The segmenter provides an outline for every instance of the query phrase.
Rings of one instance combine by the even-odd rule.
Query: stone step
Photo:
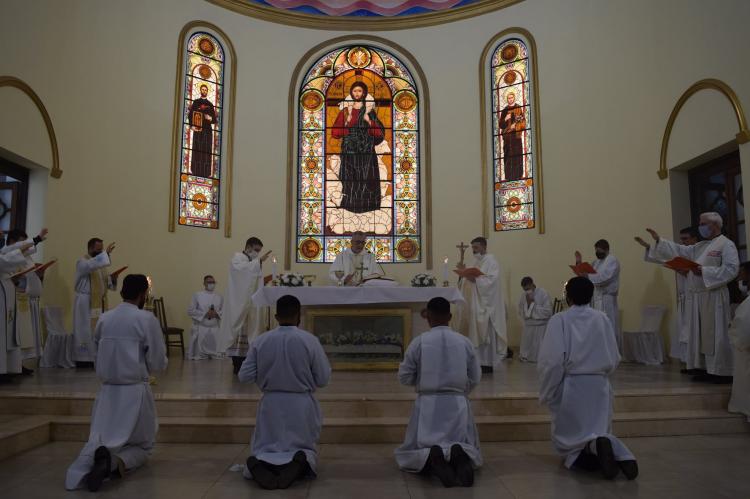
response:
[[[634,412],[616,413],[614,417],[614,433],[624,437],[661,436],[732,433],[741,433],[750,431],[742,416],[730,414],[721,410],[679,410],[675,411]],[[172,443],[248,443],[255,424],[254,418],[220,417],[160,417],[158,441]],[[320,443],[400,443],[404,438],[408,417],[338,417],[324,419]],[[537,440],[547,440],[550,434],[550,420],[548,415],[508,415],[504,416],[476,416],[481,440],[487,442]],[[89,429],[89,418],[81,416],[54,416],[49,419],[52,440],[65,441],[86,441]]]
[[[644,412],[690,410],[720,410],[727,407],[730,390],[713,388],[709,389],[640,390],[617,393],[615,399],[615,412]],[[336,417],[407,417],[412,409],[414,398],[412,394],[378,395],[322,395],[318,397],[325,418]],[[255,414],[259,398],[255,395],[232,397],[201,398],[156,394],[157,413],[162,417],[179,417],[184,416],[220,418]],[[49,394],[2,394],[0,398],[0,414],[43,414],[65,416],[90,416],[93,404],[93,396],[57,396]],[[475,416],[545,415],[548,411],[538,403],[537,396],[534,392],[495,396],[471,396]]]

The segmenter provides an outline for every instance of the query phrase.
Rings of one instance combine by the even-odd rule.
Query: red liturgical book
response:
[[[263,281],[264,285],[266,285],[273,280],[273,276],[271,275],[266,275],[265,277],[264,275]]]
[[[664,263],[664,266],[670,269],[675,270],[685,270],[689,271],[698,268],[699,264],[695,262],[685,258],[681,257],[676,257]]]
[[[41,265],[37,264],[33,266],[23,270],[11,275],[10,278],[12,279],[16,279],[21,277],[28,273],[36,270]]]
[[[454,269],[454,272],[461,277],[470,278],[476,278],[480,276],[484,275],[481,270],[475,267],[460,269]]]
[[[585,274],[596,274],[596,271],[590,263],[586,262],[581,263],[576,265],[570,265],[570,267],[576,275]]]
[[[111,273],[110,274],[111,277],[116,278],[124,271],[129,267],[127,266],[125,266]]]

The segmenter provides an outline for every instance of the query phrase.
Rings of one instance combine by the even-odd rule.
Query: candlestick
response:
[[[272,260],[272,278],[274,281],[277,280],[277,261],[276,257],[273,257]]]

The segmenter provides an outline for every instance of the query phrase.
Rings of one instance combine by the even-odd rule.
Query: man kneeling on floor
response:
[[[91,491],[97,491],[105,479],[123,474],[144,464],[153,448],[158,427],[154,400],[149,384],[149,373],[166,369],[167,361],[161,327],[154,314],[143,310],[149,285],[145,275],[128,275],[123,281],[121,294],[123,302],[114,309],[101,315],[94,332],[95,360],[96,373],[102,383],[93,406],[89,439],[80,454],[67,471],[66,488],[72,490],[85,486]]]
[[[317,453],[316,449],[321,429],[321,409],[313,394],[318,387],[324,387],[330,380],[331,368],[325,353],[318,339],[311,334],[298,328],[300,321],[300,302],[295,296],[285,295],[278,299],[276,306],[276,319],[280,327],[260,335],[251,342],[247,356],[238,373],[240,382],[256,383],[263,393],[257,409],[256,424],[251,446],[251,455],[247,460],[244,477],[255,480],[263,489],[286,489],[296,480],[315,475]]]
[[[470,487],[474,481],[474,469],[481,466],[482,460],[477,429],[475,425],[468,394],[478,384],[481,377],[481,369],[472,343],[468,338],[450,329],[450,303],[443,298],[434,298],[428,303],[425,315],[431,329],[415,338],[408,347],[398,373],[401,384],[416,386],[418,395],[407,429],[404,443],[395,452],[396,461],[403,471],[436,475],[445,487],[459,486]]]
[[[541,348],[537,368],[540,378],[540,402],[548,406],[552,417],[552,439],[554,447],[565,458],[564,465],[569,468],[574,467],[590,471],[600,470],[605,479],[612,480],[621,470],[630,481],[638,476],[638,468],[634,456],[626,446],[612,434],[613,392],[609,380],[620,360],[615,332],[607,315],[588,306],[594,293],[594,285],[586,277],[575,277],[566,284],[566,296],[570,309],[551,317]]]

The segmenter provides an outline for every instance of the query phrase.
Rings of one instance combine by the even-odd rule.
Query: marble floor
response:
[[[0,495],[5,499],[17,499],[95,497],[151,499],[236,498],[241,497],[284,498],[367,499],[371,498],[406,499],[426,498],[561,499],[614,499],[618,498],[699,499],[750,498],[750,483],[747,479],[750,434],[737,435],[634,438],[624,440],[639,459],[641,474],[637,481],[629,482],[620,476],[615,482],[604,482],[598,475],[565,470],[548,442],[523,442],[491,443],[483,445],[485,465],[477,474],[475,486],[470,489],[445,489],[435,480],[399,472],[392,457],[393,445],[321,445],[319,475],[316,480],[302,482],[285,491],[265,491],[243,478],[233,465],[244,462],[248,454],[248,445],[217,445],[159,444],[147,465],[121,480],[106,483],[98,493],[83,491],[65,492],[63,487],[65,471],[80,449],[81,443],[54,442],[0,462]]]
[[[206,398],[213,397],[240,398],[259,394],[255,386],[241,384],[232,373],[231,360],[213,360],[191,361],[172,356],[166,372],[158,374],[156,383],[152,388],[156,398],[187,397]],[[679,374],[679,364],[666,364],[659,366],[650,366],[622,363],[612,378],[613,386],[618,394],[654,391],[671,391],[688,393],[697,390],[703,391],[708,390],[727,391],[729,387],[690,382],[690,377]],[[46,368],[37,370],[33,376],[15,378],[12,383],[0,384],[0,394],[14,393],[35,396],[92,396],[98,391],[99,383],[93,370]],[[320,398],[333,397],[344,394],[366,394],[370,396],[412,397],[413,389],[399,385],[395,372],[356,372],[334,371],[329,386],[317,392]],[[491,375],[484,375],[480,384],[473,393],[473,397],[522,396],[533,396],[539,390],[535,364],[523,363],[517,360],[508,360]]]

